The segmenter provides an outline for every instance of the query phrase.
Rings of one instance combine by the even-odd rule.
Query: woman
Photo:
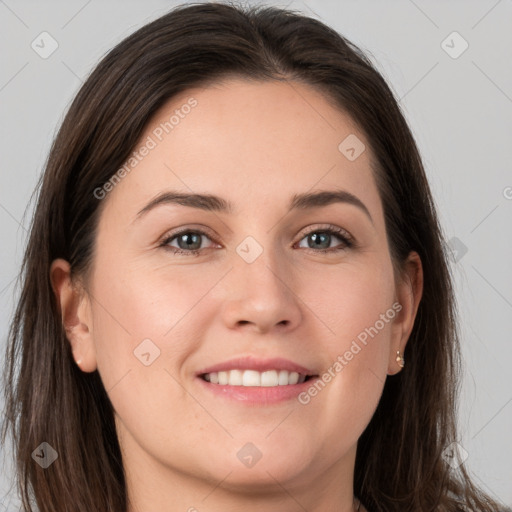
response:
[[[102,60],[78,93],[53,144],[45,172],[23,266],[23,287],[10,333],[6,371],[7,407],[3,436],[12,428],[22,502],[28,511],[32,492],[39,511],[215,511],[219,510],[314,511],[496,511],[501,506],[474,486],[457,454],[455,411],[459,358],[453,291],[439,224],[417,147],[388,85],[358,48],[319,21],[277,8],[246,9],[218,3],[181,6],[127,37]]]

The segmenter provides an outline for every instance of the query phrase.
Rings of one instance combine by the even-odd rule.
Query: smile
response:
[[[292,371],[284,370],[275,370],[259,371],[247,369],[231,369],[233,370],[207,373],[200,376],[206,381],[215,384],[233,386],[258,387],[273,387],[300,384],[308,380],[311,376]]]

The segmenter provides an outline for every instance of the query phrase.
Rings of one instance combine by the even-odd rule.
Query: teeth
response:
[[[278,385],[287,385],[289,380],[289,372],[288,372],[285,370],[280,370],[278,376]]]
[[[261,386],[269,387],[278,385],[278,376],[277,371],[273,370],[269,370],[271,371],[266,371],[261,373]]]
[[[261,384],[261,375],[259,372],[251,370],[247,370],[242,373],[244,374],[243,375],[242,386],[260,386]],[[230,379],[226,384],[230,384]]]
[[[243,372],[239,370],[231,370],[230,372],[226,372],[224,373],[229,374],[226,383],[228,383],[231,385],[243,385]]]
[[[293,385],[298,383],[302,383],[306,380],[306,376],[295,372],[290,372],[286,370],[271,370],[260,372],[253,370],[243,370],[235,369],[235,370],[215,372],[209,373],[204,375],[204,379],[210,383],[224,385],[254,387],[258,386],[267,387],[272,387],[286,385]]]

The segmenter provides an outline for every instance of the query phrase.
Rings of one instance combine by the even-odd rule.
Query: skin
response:
[[[92,272],[83,287],[69,280],[69,264],[60,258],[52,263],[51,278],[75,359],[84,373],[98,370],[116,412],[116,424],[127,475],[129,511],[298,511],[353,511],[353,476],[357,442],[376,409],[387,376],[402,370],[395,360],[397,349],[403,353],[412,328],[423,288],[421,263],[417,254],[412,252],[400,275],[394,274],[387,240],[382,205],[370,166],[370,144],[349,117],[331,105],[315,88],[292,82],[253,82],[233,78],[206,88],[191,89],[170,100],[149,124],[140,143],[192,96],[199,104],[107,194],[99,223]],[[397,302],[403,307],[306,406],[293,399],[275,404],[251,406],[215,395],[201,386],[194,372],[237,356],[284,357],[322,373],[350,348],[352,341]],[[234,214],[209,212],[174,204],[161,205],[135,221],[138,212],[163,190],[216,194],[234,203]],[[372,220],[355,205],[340,202],[309,210],[286,212],[292,194],[341,188],[355,195],[366,205]],[[205,228],[212,235],[202,236],[200,256],[177,255],[158,245],[170,230],[182,227]],[[308,233],[322,232],[328,223],[346,230],[358,244],[349,249],[334,235],[317,249]],[[147,337],[159,348],[160,356],[147,367],[134,356],[134,349]],[[355,134],[367,149],[351,162],[337,148],[349,134]],[[249,265],[235,249],[249,235],[264,249],[261,255]],[[263,456],[251,469],[242,464],[236,453],[249,441],[256,446]],[[329,246],[343,249],[331,254],[320,251]],[[167,245],[182,249],[177,236]]]

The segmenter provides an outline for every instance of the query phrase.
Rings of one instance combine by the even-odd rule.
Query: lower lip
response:
[[[265,387],[261,386],[236,386],[213,384],[199,377],[197,377],[201,384],[208,390],[217,395],[246,404],[257,405],[263,405],[277,403],[296,398],[302,392],[309,388],[319,377],[314,377],[300,384]]]

